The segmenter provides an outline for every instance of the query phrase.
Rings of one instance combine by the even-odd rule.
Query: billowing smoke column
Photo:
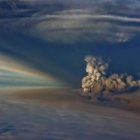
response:
[[[85,59],[85,60],[87,63],[86,71],[88,74],[87,76],[82,79],[82,83],[83,93],[84,95],[88,95],[90,94],[95,96],[100,95],[108,95],[112,93],[118,93],[130,90],[131,89],[136,87],[140,87],[140,80],[134,80],[133,76],[126,74],[117,74],[107,75],[108,63],[105,62],[100,58],[95,57],[91,56],[87,56]]]

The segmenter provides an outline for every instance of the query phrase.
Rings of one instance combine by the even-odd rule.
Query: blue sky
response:
[[[140,13],[138,12],[140,9],[140,2],[137,0],[128,0],[124,1],[116,0],[100,0],[96,1],[90,0],[85,1],[81,0],[72,1],[56,0],[49,0],[39,1],[31,0],[14,3],[10,2],[6,3],[1,0],[0,7],[0,55],[4,56],[8,59],[14,59],[14,63],[21,63],[22,67],[28,67],[34,71],[38,71],[44,74],[46,79],[52,78],[53,79],[50,85],[54,83],[54,85],[64,83],[71,86],[80,86],[80,81],[85,73],[85,64],[83,60],[86,55],[93,55],[100,56],[109,61],[111,67],[110,72],[118,72],[138,74],[140,70],[140,66],[138,61],[140,58],[139,54],[140,50],[139,42],[140,32]],[[29,85],[27,81],[22,83],[27,85]],[[4,82],[1,78],[0,83]],[[39,74],[35,76],[40,76]]]

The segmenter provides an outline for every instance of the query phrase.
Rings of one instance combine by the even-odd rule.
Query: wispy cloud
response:
[[[48,87],[60,87],[64,85],[59,81],[52,77],[48,74],[48,76],[46,73],[44,74],[26,65],[20,62],[17,62],[19,61],[11,58],[12,57],[3,56],[5,55],[0,55],[0,88],[3,87],[12,87],[10,86],[19,87],[19,86],[26,87],[30,87],[30,86],[34,87],[34,86],[38,87],[42,87],[42,86],[47,88]]]
[[[114,21],[125,22],[140,23],[140,18],[136,18],[123,16],[109,15],[98,15],[84,14],[79,15],[81,14],[76,15],[78,14],[72,14],[70,15],[46,15],[39,19],[50,19],[52,18],[57,19],[55,18],[62,19],[89,19],[100,20],[104,21],[102,20],[108,21],[108,20],[112,21],[112,20]]]
[[[140,34],[140,29],[139,31],[138,25],[140,25],[140,18],[134,18],[122,16],[108,15],[82,14],[81,10],[79,14],[74,14],[75,10],[73,12],[72,10],[62,13],[60,12],[54,15],[55,14],[48,15],[48,14],[38,18],[33,17],[32,22],[31,32],[32,34],[48,41],[55,42],[72,43],[76,41],[80,41],[81,37],[83,41],[90,41],[88,40],[99,41],[102,37],[104,41],[114,42],[126,42],[132,38],[136,33]]]

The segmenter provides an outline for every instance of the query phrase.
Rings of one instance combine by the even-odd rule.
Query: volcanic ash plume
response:
[[[104,62],[101,58],[97,58],[92,56],[87,56],[85,59],[85,60],[87,63],[86,71],[88,75],[82,79],[82,83],[83,93],[84,95],[88,95],[90,94],[95,96],[98,95],[107,95],[111,93],[115,93],[127,91],[131,89],[136,87],[140,87],[140,80],[135,80],[133,77],[133,76],[126,74],[113,74],[109,76],[107,75],[108,63]]]

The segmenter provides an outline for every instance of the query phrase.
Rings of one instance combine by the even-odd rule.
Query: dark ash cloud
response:
[[[95,95],[93,96],[104,94],[102,95],[107,95],[113,93],[118,93],[127,91],[132,89],[133,88],[140,88],[140,80],[136,80],[132,75],[124,74],[116,74],[108,75],[107,71],[108,67],[108,63],[105,62],[100,58],[95,57],[91,56],[87,56],[85,60],[87,62],[87,66],[86,71],[88,75],[82,79],[82,84],[83,92],[85,95],[90,93],[91,94]]]

